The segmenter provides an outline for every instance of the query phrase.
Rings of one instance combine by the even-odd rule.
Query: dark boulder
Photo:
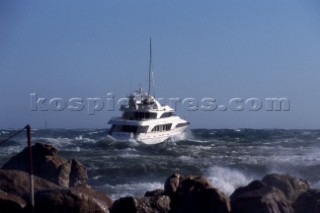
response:
[[[22,171],[8,170],[0,170],[0,189],[4,193],[8,193],[3,195],[9,196],[8,198],[14,197],[16,202],[18,201],[15,205],[11,205],[7,200],[5,205],[4,202],[4,198],[0,205],[0,212],[20,212],[19,208],[20,209],[28,203],[30,202],[30,177],[28,173]],[[57,189],[61,187],[53,183],[38,177],[33,177],[34,185],[34,191],[53,188]],[[16,205],[18,203],[20,207]],[[6,208],[2,208],[3,205]]]
[[[41,143],[37,143],[32,147],[33,163],[33,171],[34,175],[42,178],[52,182],[60,186],[66,187],[85,186],[88,179],[86,170],[84,166],[79,162],[75,160],[68,161],[65,159],[57,155],[58,151],[55,147],[45,144]],[[2,169],[7,170],[18,170],[28,172],[29,170],[28,160],[29,156],[29,151],[27,147],[23,151],[14,156],[4,165],[3,165]]]
[[[209,212],[224,213],[230,212],[230,205],[229,198],[225,194],[221,192],[217,189],[213,188],[207,178],[203,176],[185,176],[178,174],[173,174],[166,180],[165,185],[165,194],[169,195],[171,199],[171,208],[172,212],[177,213],[199,213],[197,212],[205,213]]]
[[[170,211],[170,199],[169,197],[164,195],[160,195],[160,196],[149,197],[135,198],[137,207],[136,205],[137,212],[142,213],[169,213]]]
[[[69,177],[69,187],[85,186],[88,180],[87,172],[85,167],[79,161],[72,159],[71,162],[71,169]]]
[[[111,213],[169,213],[170,211],[170,199],[169,197],[164,195],[159,195],[161,196],[145,197],[136,198],[134,197],[126,197],[116,200],[110,210]]]
[[[290,203],[286,198],[282,191],[274,187],[270,187],[263,182],[257,180],[252,182],[247,186],[236,189],[234,193],[230,196],[231,200],[232,213],[258,213],[256,212],[263,213],[294,213],[293,209]]]
[[[22,171],[8,170],[1,170],[0,168],[0,190],[1,190],[10,194],[25,198],[24,197],[30,192],[30,177],[28,173]],[[38,177],[33,177],[34,183],[34,190],[52,189],[61,188],[61,187],[53,183]]]
[[[174,194],[176,191],[179,185],[181,176],[180,174],[175,173],[170,176],[169,176],[165,182],[164,187],[165,193],[169,195],[169,196]]]
[[[95,193],[91,189],[77,188],[73,188],[71,189],[61,189],[41,190],[36,192],[35,197],[35,212],[56,213],[71,213],[69,212],[78,213],[86,213],[90,212],[101,213],[107,213],[109,212],[108,208],[110,204],[109,198],[104,198],[100,195],[95,197]]]
[[[82,164],[75,160],[68,161],[58,156],[57,151],[53,146],[39,143],[37,143],[32,147],[33,157],[33,164],[34,176],[33,176],[35,196],[35,204],[36,212],[44,212],[48,213],[53,212],[109,212],[108,209],[112,204],[112,200],[102,192],[97,192],[86,185],[87,177],[86,169]],[[13,197],[28,204],[24,209],[30,209],[30,177],[28,173],[28,150],[24,149],[23,151],[10,159],[0,170],[0,189],[3,195],[0,200],[5,203],[3,205],[8,207],[8,211],[13,212],[17,206],[8,206],[12,204]]]
[[[299,196],[301,193],[305,192],[310,189],[310,186],[308,182],[299,178],[291,176],[287,174],[270,174],[265,176],[262,180],[266,185],[270,186],[275,187],[282,191],[286,197],[290,202],[294,202]]]
[[[110,213],[136,213],[137,211],[137,205],[138,207],[137,200],[133,197],[123,197],[113,202],[113,204],[110,209]]]
[[[15,195],[10,194],[1,190],[0,191],[0,213],[12,213],[10,212],[18,213],[23,213],[26,203],[23,199]]]
[[[36,212],[44,212],[48,213],[52,212],[90,212],[93,208],[94,212],[107,212],[108,208],[112,206],[112,200],[102,192],[98,192],[88,187],[64,188],[44,179],[37,177],[33,177],[34,183],[35,196]],[[12,196],[17,198],[22,204],[29,203],[30,199],[30,183],[29,185],[30,178],[28,173],[20,171],[8,170],[0,170],[0,188],[4,193],[8,193],[9,198]],[[10,202],[6,201],[9,212],[16,212],[12,210],[18,206],[9,206]]]
[[[293,204],[293,207],[295,211],[295,213],[319,213],[320,211],[320,189],[311,189],[301,194]]]

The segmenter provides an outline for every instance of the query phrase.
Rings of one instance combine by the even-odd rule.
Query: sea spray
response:
[[[246,185],[254,179],[252,175],[245,174],[245,172],[236,169],[226,168],[228,167],[211,166],[205,173],[206,177],[207,176],[213,187],[217,188],[222,191],[228,195],[231,195],[234,191],[238,187]]]

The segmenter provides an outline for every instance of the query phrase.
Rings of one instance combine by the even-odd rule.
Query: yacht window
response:
[[[171,112],[166,112],[162,114],[161,117],[162,118],[170,117],[174,114]]]
[[[153,132],[157,132],[168,131],[171,129],[172,124],[166,124],[164,125],[158,125],[154,127],[151,131]]]
[[[150,119],[154,119],[158,116],[157,115],[156,113],[144,112],[126,112],[123,114],[123,118],[125,119],[134,120],[141,120]]]
[[[180,123],[176,125],[176,128],[186,126],[190,124],[191,123],[187,122],[185,123]]]
[[[131,132],[136,133],[138,128],[137,126],[129,125],[115,125],[113,130],[119,132]]]

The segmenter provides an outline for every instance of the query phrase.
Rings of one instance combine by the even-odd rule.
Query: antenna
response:
[[[149,61],[149,83],[148,92],[148,96],[150,95],[151,87],[151,83],[152,73],[151,75],[152,69],[152,49],[151,36],[150,38],[150,49],[149,58],[150,56]]]

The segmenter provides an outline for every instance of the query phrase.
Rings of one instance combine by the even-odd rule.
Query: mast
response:
[[[149,57],[150,57],[149,60],[149,81],[148,92],[148,96],[150,95],[151,87],[152,75],[151,71],[152,73],[152,49],[151,40],[151,36],[150,38],[150,45],[149,50],[150,48]]]

